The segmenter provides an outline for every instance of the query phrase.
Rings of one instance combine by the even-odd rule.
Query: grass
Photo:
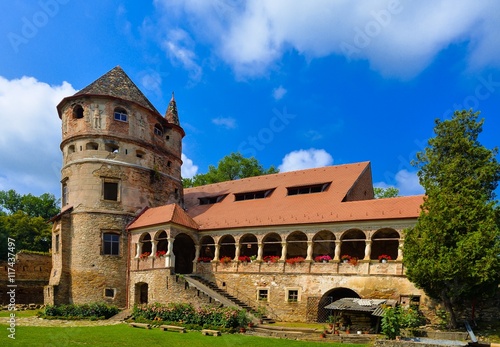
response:
[[[16,318],[29,317],[36,316],[37,314],[40,310],[32,310],[14,311],[13,311],[4,310],[0,311],[0,317],[10,317],[11,312],[12,313],[15,313]]]
[[[8,332],[5,326],[0,326],[0,331],[4,332],[0,336],[0,346],[13,345],[36,347],[41,346],[124,346],[137,346],[140,341],[140,346],[163,346],[168,340],[168,345],[173,347],[180,346],[200,347],[207,346],[213,347],[214,345],[221,346],[284,347],[325,347],[325,342],[314,342],[269,338],[237,334],[224,334],[220,337],[204,336],[199,332],[193,331],[183,334],[175,332],[164,332],[159,329],[148,330],[136,328],[123,324],[108,326],[84,327],[26,327],[20,326],[16,327],[16,337],[15,342],[7,337]],[[353,344],[335,344],[329,343],[328,346],[349,347],[365,347],[369,345]]]

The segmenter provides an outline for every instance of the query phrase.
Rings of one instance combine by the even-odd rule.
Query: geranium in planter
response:
[[[232,258],[228,256],[222,256],[224,257],[220,258],[220,262],[224,264],[227,264],[231,262],[232,260]]]
[[[271,263],[275,263],[279,261],[280,257],[278,256],[265,256],[263,259],[264,262]]]
[[[138,257],[142,260],[146,260],[149,257],[151,253],[149,252],[145,252],[143,253]]]
[[[349,261],[353,258],[349,255],[342,255],[340,259],[341,259],[342,262],[346,263],[351,262]]]
[[[248,256],[239,256],[238,259],[240,262],[246,263],[250,262],[250,257]]]
[[[317,256],[313,259],[317,262],[329,262],[332,258],[328,255],[319,255],[321,256]]]
[[[301,263],[306,259],[303,257],[298,256],[300,257],[295,257],[286,259],[287,264],[292,264],[292,265],[294,264]]]
[[[200,263],[207,263],[211,262],[212,258],[208,257],[198,257],[198,260],[196,260]]]
[[[384,254],[383,254],[379,256],[378,259],[381,263],[385,263],[390,260],[392,259],[391,256]]]
[[[166,255],[166,251],[164,250],[159,250],[157,251],[156,252],[156,257],[160,258]]]

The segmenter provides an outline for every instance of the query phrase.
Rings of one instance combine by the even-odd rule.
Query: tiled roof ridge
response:
[[[359,162],[342,164],[325,166],[314,168],[310,168],[290,171],[274,173],[272,174],[266,174],[262,175],[243,178],[215,183],[207,184],[201,186],[186,188],[183,190],[193,190],[212,187],[223,184],[228,184],[253,180],[258,180],[262,178],[277,176],[282,175],[292,175],[299,174],[303,172],[309,172],[323,170],[331,168],[337,168],[353,166],[358,166],[363,164],[369,166],[371,161],[362,161],[364,162]]]
[[[87,86],[74,94],[74,96],[85,95],[99,95],[110,96],[122,99],[136,103],[158,114],[160,113],[158,111],[154,106],[141,91],[120,66],[117,66],[112,69]]]

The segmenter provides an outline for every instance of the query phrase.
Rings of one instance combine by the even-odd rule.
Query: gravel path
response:
[[[20,317],[16,319],[16,326],[30,326],[53,327],[76,327],[99,326],[103,326],[121,324],[121,321],[113,320],[99,320],[95,321],[85,320],[51,320],[43,319],[36,317]],[[0,324],[8,325],[9,317],[0,317]]]

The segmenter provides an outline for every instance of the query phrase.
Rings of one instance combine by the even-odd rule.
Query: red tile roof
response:
[[[381,199],[373,199],[370,162],[357,163],[333,166],[260,176],[184,189],[185,213],[178,205],[172,213],[172,205],[149,209],[132,224],[130,228],[163,223],[170,221],[200,230],[227,229],[231,228],[342,222],[348,221],[417,218],[420,212],[423,196],[412,196]],[[325,191],[308,194],[288,195],[287,188],[292,187],[327,183],[332,182]],[[273,189],[268,197],[260,199],[235,201],[235,194]],[[214,197],[225,196],[219,203],[200,205],[200,198]]]

